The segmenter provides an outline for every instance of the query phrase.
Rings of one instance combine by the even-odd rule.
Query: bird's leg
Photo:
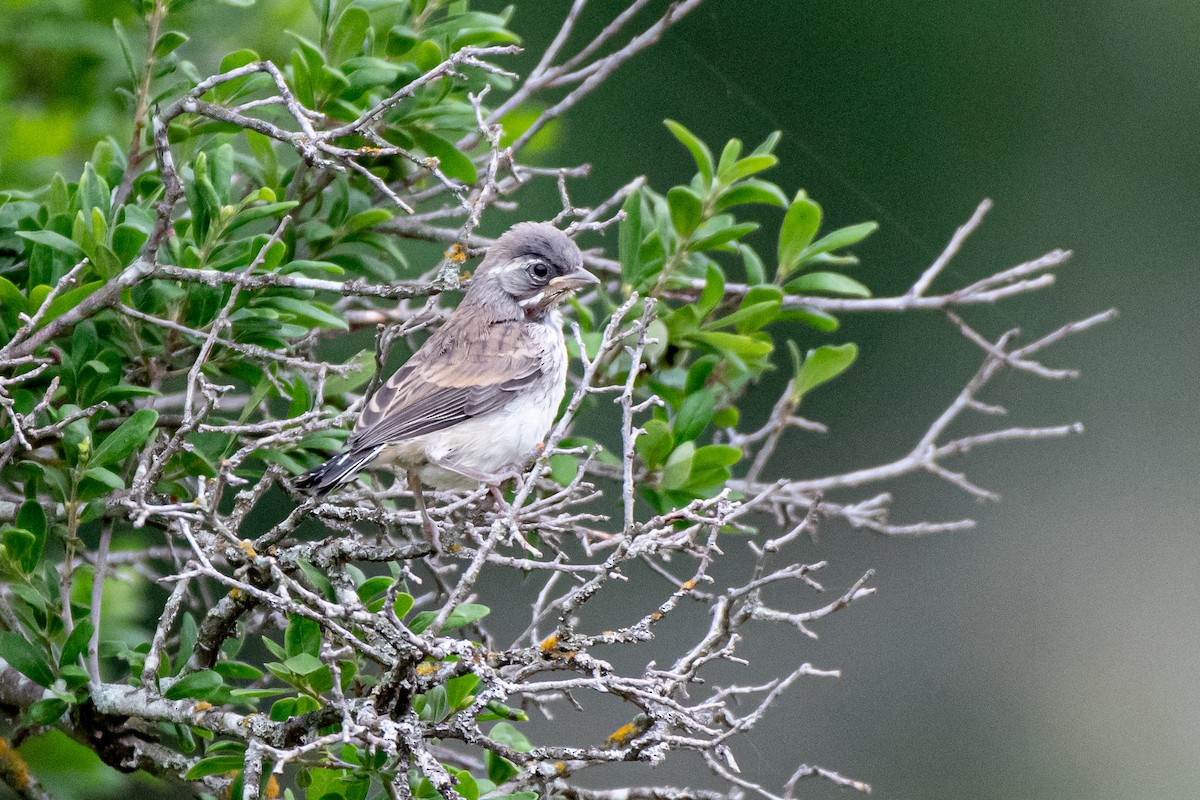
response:
[[[505,498],[501,486],[505,481],[518,479],[522,473],[518,467],[511,465],[495,473],[488,473],[462,466],[450,461],[438,461],[436,465],[486,485],[494,501],[497,513],[508,518],[508,524],[512,535],[511,540],[520,543],[525,550],[539,559],[543,554],[527,540],[514,520],[515,511]]]
[[[410,468],[406,472],[409,489],[413,495],[415,505],[422,518],[422,530],[427,539],[437,547],[437,528],[428,513],[424,498],[422,485],[417,470]]]
[[[506,515],[511,516],[513,512],[513,509],[506,499],[500,483],[491,483],[487,485],[494,502],[497,511]]]
[[[519,478],[521,474],[519,469],[511,465],[495,473],[485,472],[461,465],[449,460],[433,462],[437,466],[488,486],[491,495],[496,503],[497,510],[510,516],[513,509],[504,497],[501,485],[507,481]]]

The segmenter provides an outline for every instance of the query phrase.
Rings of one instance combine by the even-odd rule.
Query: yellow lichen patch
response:
[[[415,669],[418,675],[427,676],[435,673],[441,668],[438,664],[431,662],[424,662],[417,665]]]
[[[251,542],[247,539],[240,540],[239,546],[249,558],[255,558],[257,554]]]
[[[196,703],[193,707],[193,712],[201,712],[206,711],[213,708],[212,704],[206,701],[201,701]]]
[[[376,156],[381,152],[380,148],[369,146],[362,146],[357,149],[356,154],[364,156]]]
[[[280,786],[275,776],[271,775],[266,784],[263,795],[266,800],[276,800],[276,798],[280,797]]]
[[[557,649],[558,639],[557,635],[552,635],[540,643],[539,648],[544,653]]]
[[[567,770],[565,762],[559,761],[554,763],[554,767],[556,771],[560,774],[565,774]]]
[[[21,756],[9,743],[7,739],[0,737],[0,783],[4,783],[18,791],[22,791],[28,787],[29,781],[29,775],[27,765]]]
[[[681,584],[680,590],[684,592],[689,592],[695,588],[696,583],[696,579],[690,579]]]
[[[661,611],[656,610],[649,615],[649,620],[656,622],[660,620],[664,615]]]
[[[239,600],[243,595],[242,589],[234,588],[230,590],[228,597],[233,600]]]
[[[607,737],[607,742],[614,745],[623,745],[633,737],[638,732],[638,728],[636,724],[632,722],[619,728]]]
[[[467,260],[468,256],[466,247],[461,243],[455,241],[445,253],[445,258],[456,265],[461,265]]]

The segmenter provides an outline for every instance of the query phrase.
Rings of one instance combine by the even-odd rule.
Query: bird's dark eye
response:
[[[529,268],[529,274],[536,279],[543,280],[548,277],[550,270],[546,263],[540,262],[533,262]]]

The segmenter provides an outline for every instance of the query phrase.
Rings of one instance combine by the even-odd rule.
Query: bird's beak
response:
[[[582,289],[599,285],[601,280],[581,266],[575,268],[572,272],[553,278],[549,283],[549,288],[556,292],[564,292]]]

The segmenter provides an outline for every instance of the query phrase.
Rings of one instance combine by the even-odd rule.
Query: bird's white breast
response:
[[[550,431],[565,392],[567,357],[560,316],[553,312],[544,322],[530,323],[530,334],[537,338],[542,354],[542,370],[538,378],[500,409],[462,422],[443,430],[420,436],[390,448],[378,459],[419,467],[422,482],[436,489],[473,488],[479,483],[454,472],[436,467],[437,463],[451,463],[478,473],[494,474],[525,465]]]

